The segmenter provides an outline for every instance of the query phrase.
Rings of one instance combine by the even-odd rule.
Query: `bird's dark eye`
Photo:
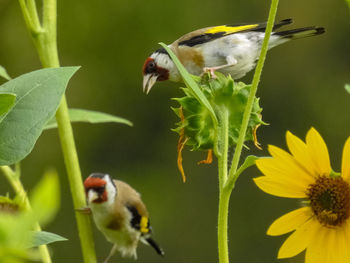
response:
[[[102,195],[104,193],[105,189],[105,188],[103,185],[102,187],[98,187],[94,188],[94,190],[98,195]]]
[[[156,68],[156,65],[154,61],[150,61],[147,66],[147,71],[150,72],[154,72]]]

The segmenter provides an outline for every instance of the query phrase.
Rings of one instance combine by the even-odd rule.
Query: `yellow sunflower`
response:
[[[260,171],[265,175],[254,179],[258,187],[267,193],[280,197],[295,198],[304,198],[306,206],[295,210],[286,214],[274,221],[267,231],[268,235],[276,236],[294,231],[287,239],[281,247],[278,253],[278,258],[287,258],[295,256],[306,249],[305,263],[350,263],[350,136],[346,141],[343,151],[341,174],[334,173],[331,168],[327,147],[321,136],[315,129],[311,128],[307,134],[305,143],[288,131],[286,137],[289,153],[275,146],[269,146],[268,150],[273,158],[262,158],[257,160],[256,164]]]

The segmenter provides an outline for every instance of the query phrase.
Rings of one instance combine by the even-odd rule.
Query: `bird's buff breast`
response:
[[[124,217],[117,215],[111,215],[107,213],[105,209],[99,209],[99,207],[95,207],[93,210],[93,217],[97,227],[104,235],[109,242],[117,244],[120,247],[126,247],[133,246],[137,245],[137,243],[140,237],[140,233],[134,229],[129,225],[131,218],[125,218],[130,214],[125,213],[126,217]]]
[[[178,50],[178,55],[181,62],[189,72],[190,73],[194,75],[200,75],[202,72],[205,65],[204,62],[204,58],[202,52],[200,48],[183,46],[185,47],[180,47]]]

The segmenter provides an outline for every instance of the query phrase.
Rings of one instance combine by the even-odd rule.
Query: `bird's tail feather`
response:
[[[279,32],[275,32],[274,35],[276,35],[280,36],[284,38],[292,39],[296,39],[308,37],[323,34],[325,31],[326,30],[322,27],[304,27],[306,28],[301,28],[283,31]]]
[[[164,256],[165,254],[163,250],[159,246],[152,238],[149,237],[144,239],[145,240],[145,244],[146,243],[151,246],[151,247],[155,249],[155,250],[159,255]]]
[[[288,25],[293,23],[293,20],[290,18],[279,21],[280,22],[274,23],[273,30],[276,30],[282,27],[283,26]],[[259,23],[259,26],[257,28],[253,29],[249,29],[248,31],[263,32],[265,32],[267,24],[267,22],[263,22],[265,23]],[[250,25],[248,24],[239,24],[242,25]],[[238,25],[233,25],[236,26]]]
[[[273,29],[274,30],[276,30],[281,27],[285,25],[288,25],[293,23],[293,20],[290,18],[286,19],[285,19],[278,22],[274,24]]]

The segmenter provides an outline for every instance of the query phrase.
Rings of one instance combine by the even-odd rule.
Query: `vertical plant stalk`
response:
[[[272,0],[270,8],[269,14],[264,40],[262,46],[260,55],[254,75],[251,88],[246,107],[244,112],[241,129],[232,162],[232,166],[230,170],[229,177],[233,179],[237,170],[242,150],[251,113],[253,106],[254,101],[260,79],[266,56],[268,49],[268,45],[269,41],[272,31],[277,11],[279,0]]]
[[[231,191],[229,191],[225,188],[224,188],[220,190],[219,202],[218,223],[218,245],[219,263],[229,263],[229,259],[228,238],[228,224],[229,204]]]
[[[262,46],[260,55],[253,79],[246,107],[244,113],[241,127],[236,147],[232,161],[231,168],[227,177],[227,165],[226,167],[226,171],[223,170],[223,165],[220,165],[220,163],[228,163],[227,149],[223,147],[224,152],[217,158],[219,159],[219,180],[225,183],[219,183],[220,187],[219,205],[218,224],[218,241],[219,263],[229,263],[228,244],[228,220],[229,202],[230,196],[238,176],[241,172],[237,172],[238,167],[250,117],[254,101],[261,75],[268,49],[268,44],[272,31],[277,11],[279,0],[272,0],[264,39]],[[221,132],[219,136],[228,136],[226,132]],[[226,143],[227,138],[222,138],[223,139]]]
[[[227,179],[228,165],[228,156],[229,134],[229,115],[227,109],[225,109],[217,113],[220,115],[219,119],[220,125],[218,128],[218,137],[220,138],[218,142],[218,148],[220,153],[218,156],[219,179],[219,190],[223,189]]]
[[[19,1],[27,27],[30,32],[43,67],[60,67],[58,56],[56,28],[57,26],[57,4],[56,0],[43,0],[43,9],[42,26],[40,24],[35,3],[35,0],[19,0]],[[69,117],[66,97],[63,96],[61,103],[56,113],[56,119],[66,168],[73,200],[74,208],[81,208],[86,206],[85,197],[80,167],[74,139],[73,132]],[[90,217],[77,212],[75,212],[79,235],[81,243],[82,252],[85,263],[97,263],[92,232],[91,227],[91,222]]]
[[[20,180],[20,170],[16,169],[15,173],[9,166],[0,166],[0,168],[6,178],[10,184],[16,194],[16,195],[23,204],[23,209],[26,211],[30,212],[31,210],[31,206],[27,195]],[[39,246],[39,251],[41,256],[42,262],[47,263],[52,263],[51,258],[48,249],[46,245],[43,245]],[[33,230],[36,231],[41,231],[41,227],[37,221],[33,226]],[[19,168],[19,165],[16,164],[16,168]]]
[[[218,223],[218,243],[219,263],[229,263],[228,246],[228,236],[227,238],[228,230],[227,231],[228,223],[228,209],[230,194],[225,194],[225,185],[227,180],[228,166],[228,156],[229,134],[229,117],[226,109],[223,111],[219,111],[219,124],[220,124],[218,128],[219,142],[218,142],[220,154],[217,156],[218,160],[219,178],[219,200]]]

